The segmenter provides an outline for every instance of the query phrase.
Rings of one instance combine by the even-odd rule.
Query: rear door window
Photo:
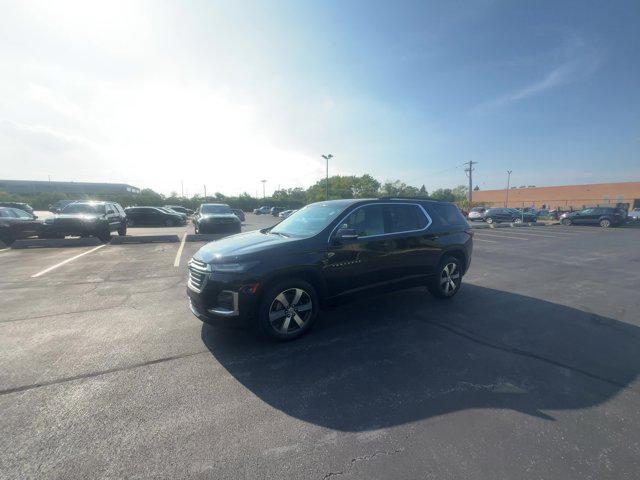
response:
[[[399,204],[397,205],[386,205],[386,209],[388,222],[386,230],[386,233],[395,233],[415,231],[424,229],[427,225],[427,218],[418,205],[405,205]]]

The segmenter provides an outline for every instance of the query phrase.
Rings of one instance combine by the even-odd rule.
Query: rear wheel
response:
[[[110,231],[108,227],[99,230],[98,234],[96,235],[101,241],[105,243],[110,241],[111,239],[111,235]]]
[[[572,223],[572,221],[570,219],[566,218],[561,221],[562,225],[566,226],[570,226]]]
[[[458,292],[461,285],[462,277],[462,267],[459,259],[451,256],[447,256],[440,263],[436,277],[432,279],[428,285],[428,288],[431,294],[438,298],[442,298],[444,299],[453,297]]]
[[[515,223],[522,223],[522,219],[521,217],[517,217],[512,220],[514,224]]]
[[[261,332],[270,338],[281,341],[292,340],[301,336],[311,328],[317,317],[319,306],[318,296],[313,286],[304,280],[296,279],[291,279],[276,284],[267,290],[263,296],[260,306],[258,321]]]
[[[600,220],[599,225],[603,228],[609,228],[611,225],[611,221],[608,219],[605,218]]]

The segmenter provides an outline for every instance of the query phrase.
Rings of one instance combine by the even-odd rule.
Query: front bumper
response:
[[[187,292],[190,302],[190,308],[194,315],[204,322],[216,325],[227,325],[248,326],[256,315],[259,298],[259,283],[255,280],[243,278],[236,274],[218,273],[204,271],[196,266],[190,266],[187,282]]]

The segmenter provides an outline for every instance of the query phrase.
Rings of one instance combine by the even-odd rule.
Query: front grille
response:
[[[208,267],[206,263],[193,259],[189,263],[189,271],[188,286],[193,290],[199,293],[202,289],[208,274]]]

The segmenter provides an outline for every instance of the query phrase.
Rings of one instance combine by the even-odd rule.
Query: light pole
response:
[[[320,155],[326,160],[326,200],[330,199],[329,198],[329,189],[328,170],[328,165],[329,159],[333,158],[333,154],[326,154],[328,155],[322,154],[324,155]]]
[[[512,172],[512,170],[507,170],[508,175],[508,179],[507,186],[506,195],[505,208],[508,208],[508,201],[510,185],[510,176]]]
[[[261,180],[261,181],[263,185],[263,199],[266,198],[265,189],[265,185],[267,180],[265,179]]]

